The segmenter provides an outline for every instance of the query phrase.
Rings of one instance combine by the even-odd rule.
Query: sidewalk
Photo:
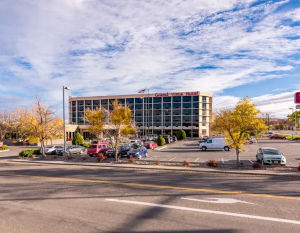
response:
[[[225,169],[210,168],[190,167],[169,166],[153,165],[126,164],[102,163],[84,163],[76,162],[54,161],[35,161],[27,160],[13,159],[8,161],[12,162],[29,163],[49,164],[58,165],[71,165],[82,166],[103,167],[133,169],[155,170],[175,172],[182,172],[205,173],[229,174],[252,175],[257,175],[278,176],[299,177],[300,180],[300,172],[293,172],[265,170],[242,170],[235,169],[237,170]]]

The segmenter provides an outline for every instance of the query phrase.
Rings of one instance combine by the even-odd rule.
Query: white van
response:
[[[209,149],[218,150],[222,150],[229,151],[230,149],[230,147],[225,144],[225,142],[224,138],[210,138],[203,142],[202,140],[199,144],[200,148],[203,151],[205,151]]]

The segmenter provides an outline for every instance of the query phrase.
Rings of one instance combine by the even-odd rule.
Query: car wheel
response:
[[[229,151],[231,149],[227,146],[225,146],[224,149],[225,151]]]
[[[204,146],[200,149],[202,149],[202,151],[206,151],[207,149],[208,148]]]

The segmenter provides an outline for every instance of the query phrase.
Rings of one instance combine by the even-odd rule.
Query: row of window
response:
[[[104,105],[112,104],[114,101],[118,101],[118,103],[123,104],[136,104],[141,103],[139,104],[146,103],[169,103],[174,102],[172,103],[190,102],[188,103],[195,102],[199,102],[199,96],[177,96],[173,97],[152,97],[136,98],[116,99],[112,99],[92,100],[77,100],[78,106],[89,106],[93,105],[97,106]],[[209,97],[203,96],[202,97],[202,102],[207,102],[209,101]],[[76,101],[72,101],[72,106],[76,106]]]

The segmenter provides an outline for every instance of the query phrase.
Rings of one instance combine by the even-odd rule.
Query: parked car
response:
[[[123,145],[119,147],[118,152],[118,156],[121,157],[127,157],[128,155],[129,150],[131,149],[130,145]],[[109,149],[106,153],[105,155],[108,157],[115,157],[115,150],[113,149]]]
[[[148,152],[146,148],[144,146],[140,146],[136,144],[135,145],[134,143],[130,149],[127,154],[128,154],[129,158],[131,156],[135,158],[140,159],[143,157],[147,157],[148,156]]]
[[[168,144],[172,142],[174,140],[170,138],[172,137],[169,135],[163,135],[164,140],[165,138],[165,143]]]
[[[52,146],[47,146],[43,149],[45,149],[45,154],[49,155],[52,154],[52,155],[57,154],[62,154],[63,148],[63,146],[58,146],[50,145]],[[40,153],[42,153],[42,149],[40,149]]]
[[[286,159],[282,153],[278,149],[274,148],[262,147],[263,148],[259,148],[258,151],[256,155],[257,162],[262,162],[260,163],[265,164],[286,165]]]
[[[144,146],[148,149],[153,149],[158,147],[156,146],[158,146],[156,142],[152,141],[146,141],[145,143],[144,141]]]
[[[204,151],[209,150],[207,149],[222,150],[229,151],[230,149],[230,147],[229,146],[225,144],[225,140],[222,138],[212,138],[202,142],[200,141],[199,145],[201,150]]]
[[[256,138],[252,137],[251,137],[247,139],[248,143],[250,144],[257,143],[257,142]]]
[[[268,138],[269,137],[274,135],[272,131],[269,131],[267,134]]]
[[[171,137],[173,138],[173,142],[176,142],[178,140],[176,136],[174,135]]]
[[[143,145],[143,144],[142,140],[138,139],[132,139],[131,138],[130,143],[133,144]]]
[[[268,138],[272,140],[275,139],[279,139],[286,140],[286,137],[285,136],[281,136],[281,135],[276,134],[271,136]]]
[[[71,146],[67,146],[66,148],[66,152],[71,155],[74,154],[84,154],[86,152],[86,148],[82,146],[78,145],[73,145]]]
[[[90,145],[88,149],[87,150],[87,154],[92,157],[93,156],[98,155],[96,154],[102,153],[104,156],[109,149],[110,149],[108,145],[108,142],[101,142],[103,143],[94,144]]]

